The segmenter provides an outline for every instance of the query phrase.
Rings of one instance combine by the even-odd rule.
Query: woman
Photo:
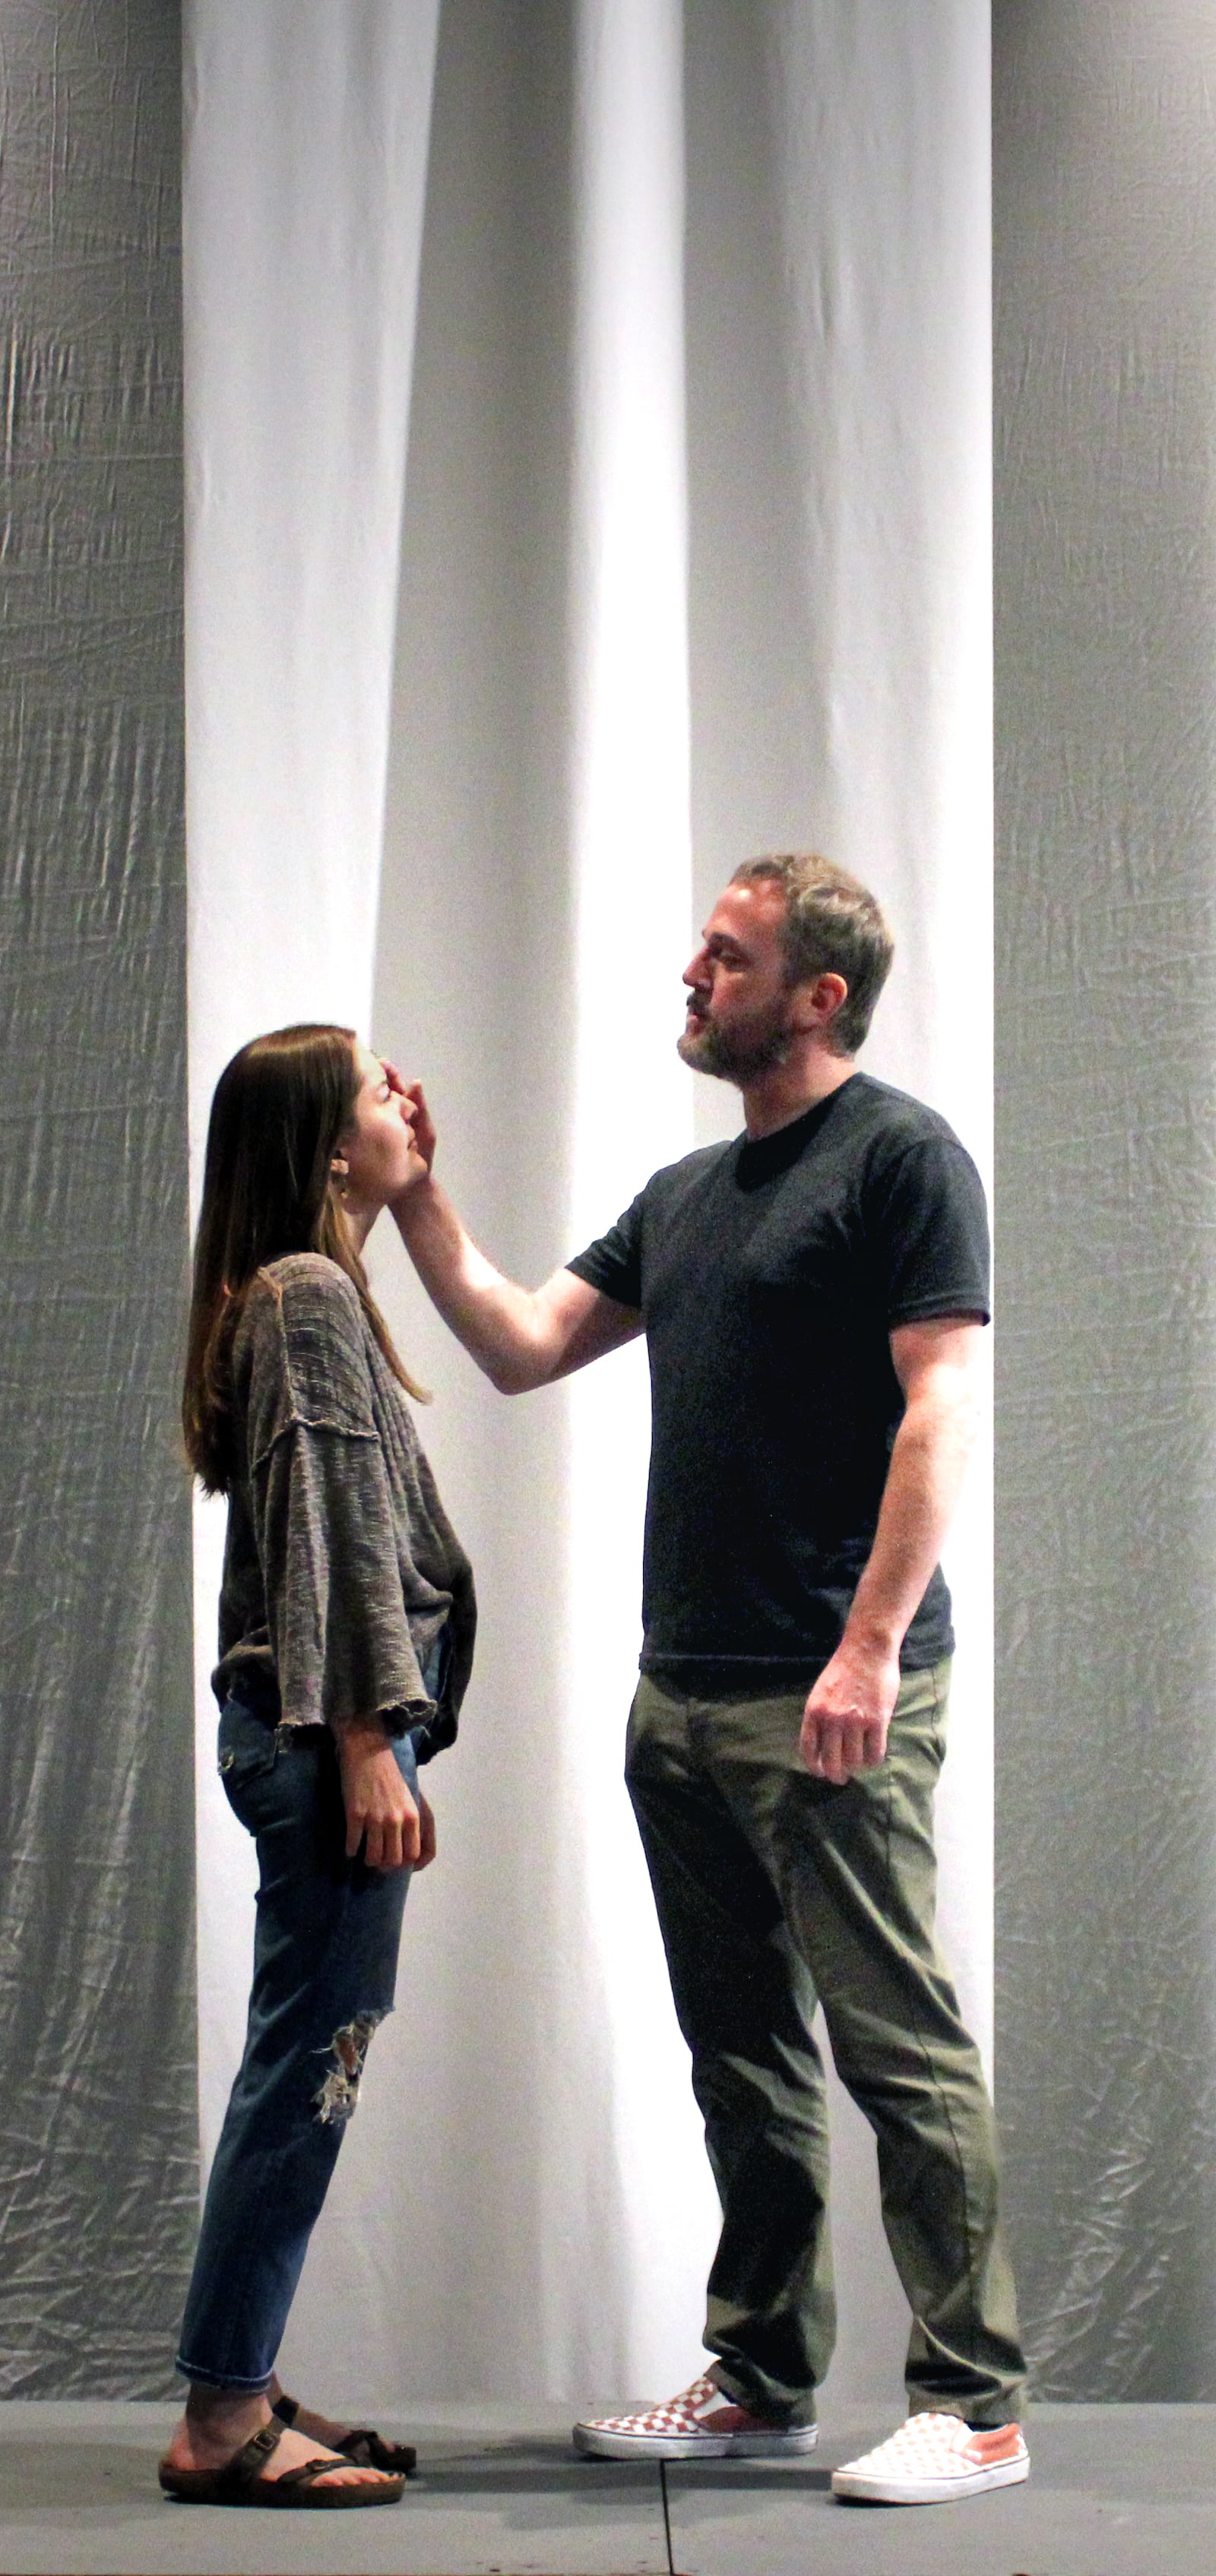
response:
[[[309,1024],[253,1040],[226,1067],[213,1100],[197,1243],[183,1411],[187,1451],[205,1490],[228,1496],[229,1516],[220,1607],[219,1768],[234,1812],[257,1840],[260,1876],[253,1986],[245,2048],[212,2169],[178,2356],[190,2396],[160,2471],[162,2487],[184,2501],[345,2508],[395,2501],[413,2454],[310,2414],[283,2396],[273,2370],[280,2339],[376,2024],[390,2009],[407,1878],[434,1855],[434,1827],[416,1767],[452,1740],[471,1661],[475,1614],[471,1570],[441,1506],[402,1392],[413,1388],[370,1295],[360,1253],[377,1215],[422,1176],[408,1098],[378,1060],[345,1029]]]

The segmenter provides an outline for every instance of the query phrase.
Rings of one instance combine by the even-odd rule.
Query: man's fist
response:
[[[864,1769],[879,1767],[885,1757],[888,1728],[899,1686],[898,1654],[852,1646],[846,1636],[808,1695],[800,1734],[801,1755],[811,1775],[841,1787]]]

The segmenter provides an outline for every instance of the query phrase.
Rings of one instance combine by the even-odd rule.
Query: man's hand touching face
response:
[[[423,1170],[414,1175],[415,1180],[429,1175],[432,1169],[437,1145],[437,1134],[421,1082],[417,1080],[407,1081],[396,1066],[389,1059],[381,1059],[391,1092],[406,1105],[413,1132],[413,1150]]]

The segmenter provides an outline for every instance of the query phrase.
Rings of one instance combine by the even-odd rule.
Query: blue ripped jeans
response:
[[[212,2166],[176,2365],[191,2382],[257,2393],[267,2387],[306,2253],[355,2101],[366,2048],[376,2024],[392,2009],[408,1868],[385,1874],[345,1855],[346,1827],[335,1742],[327,1727],[277,1727],[275,1709],[230,1695],[219,1719],[219,1758],[224,1787],[238,1819],[256,1837],[259,1867],[253,1982],[244,2050]],[[408,1736],[393,1743],[410,1794],[418,1791],[414,1747]]]

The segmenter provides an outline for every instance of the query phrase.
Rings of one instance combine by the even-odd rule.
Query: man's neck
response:
[[[795,1121],[832,1094],[851,1078],[856,1069],[853,1059],[816,1047],[795,1063],[790,1061],[771,1068],[741,1089],[748,1140],[756,1141]]]

